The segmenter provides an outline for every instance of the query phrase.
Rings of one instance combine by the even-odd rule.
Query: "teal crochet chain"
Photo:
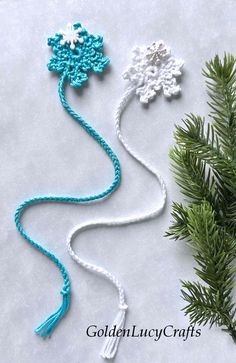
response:
[[[65,97],[65,86],[67,82],[74,87],[81,87],[88,78],[88,72],[92,70],[97,73],[102,73],[104,69],[109,63],[109,58],[105,57],[102,52],[103,44],[103,38],[99,36],[90,35],[79,23],[73,25],[68,24],[65,31],[61,31],[52,38],[48,38],[48,45],[52,47],[54,54],[48,65],[49,71],[53,71],[60,74],[59,86],[58,90],[61,103],[65,110],[71,115],[74,120],[80,124],[83,128],[94,140],[98,142],[111,160],[114,167],[114,179],[110,186],[104,191],[98,194],[85,197],[59,196],[55,196],[51,195],[34,197],[26,200],[17,208],[15,215],[15,220],[16,226],[21,235],[34,247],[49,258],[57,266],[61,273],[64,281],[63,287],[61,291],[62,297],[62,305],[56,312],[51,315],[40,325],[34,331],[42,337],[49,337],[55,328],[68,310],[70,305],[71,291],[71,287],[68,272],[62,263],[56,256],[30,237],[21,224],[21,219],[26,209],[31,206],[39,203],[56,202],[79,204],[104,198],[110,195],[119,185],[121,178],[121,173],[119,160],[112,150],[102,137],[80,116],[70,107]]]

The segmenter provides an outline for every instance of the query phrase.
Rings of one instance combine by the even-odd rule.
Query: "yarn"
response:
[[[126,312],[128,308],[125,297],[125,292],[119,281],[109,272],[102,267],[87,262],[78,256],[72,248],[72,243],[76,236],[83,231],[101,226],[105,226],[109,227],[129,225],[135,223],[142,222],[157,216],[162,212],[166,202],[167,193],[165,184],[162,178],[156,170],[148,163],[144,160],[128,145],[123,136],[121,130],[121,117],[123,112],[130,101],[136,93],[140,98],[140,102],[147,103],[154,98],[161,89],[166,97],[170,97],[178,94],[181,90],[176,78],[181,74],[181,70],[184,64],[182,60],[175,59],[170,52],[170,48],[166,46],[163,40],[152,44],[150,47],[136,47],[134,50],[133,62],[122,76],[126,79],[129,80],[130,84],[120,101],[115,114],[115,123],[117,136],[124,149],[156,179],[160,186],[162,195],[162,199],[159,206],[153,211],[147,214],[113,221],[109,220],[101,220],[96,222],[79,224],[70,232],[67,238],[67,245],[68,251],[71,256],[79,265],[108,279],[114,285],[118,292],[118,313],[114,321],[111,326],[116,325],[117,329],[123,329],[125,324]],[[114,337],[107,337],[103,346],[101,353],[102,358],[111,359],[115,357],[121,336]]]
[[[89,202],[108,197],[120,185],[121,173],[119,160],[110,147],[102,137],[80,116],[70,107],[65,97],[65,86],[67,81],[74,87],[81,87],[88,78],[88,71],[93,70],[96,72],[101,73],[106,65],[109,63],[109,59],[103,56],[102,52],[103,40],[101,36],[96,37],[90,34],[77,23],[72,28],[68,26],[64,36],[60,33],[56,34],[54,38],[48,38],[48,45],[52,46],[55,55],[52,58],[48,65],[48,70],[58,72],[60,75],[58,90],[60,100],[62,105],[66,111],[102,148],[111,160],[114,167],[114,180],[107,189],[97,194],[85,197],[63,196],[56,196],[52,195],[35,197],[25,200],[17,209],[15,213],[15,221],[17,229],[26,241],[46,256],[57,266],[61,273],[64,283],[61,291],[62,299],[62,304],[60,308],[35,329],[36,333],[43,337],[49,337],[62,318],[64,317],[70,306],[71,292],[71,287],[68,273],[61,261],[52,253],[30,237],[23,227],[21,221],[23,215],[27,208],[40,203],[57,202],[75,204]],[[79,41],[78,30],[80,28],[79,35],[83,38],[83,42]]]

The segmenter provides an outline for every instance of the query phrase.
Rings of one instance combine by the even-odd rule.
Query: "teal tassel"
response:
[[[40,325],[35,329],[35,333],[39,335],[44,338],[50,337],[52,333],[60,321],[66,313],[68,310],[70,303],[70,299],[71,295],[69,289],[67,289],[67,291],[63,289],[61,293],[63,296],[63,301],[61,306],[56,312],[51,315]]]

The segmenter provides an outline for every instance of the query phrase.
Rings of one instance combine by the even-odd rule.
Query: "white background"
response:
[[[173,142],[174,123],[180,123],[185,113],[192,112],[207,116],[208,110],[206,92],[201,72],[204,62],[219,53],[236,51],[235,39],[236,33],[235,16],[236,6],[234,1],[141,0],[99,0],[27,1],[1,0],[0,5],[0,32],[1,36],[0,67],[1,86],[0,91],[1,112],[0,133],[1,176],[0,180],[1,204],[0,311],[0,361],[4,363],[98,363],[104,361],[98,356],[104,338],[88,338],[84,332],[89,324],[103,325],[111,323],[117,311],[117,297],[115,289],[106,281],[78,267],[67,254],[65,242],[67,234],[74,225],[82,221],[137,215],[158,206],[160,195],[156,183],[149,174],[126,154],[116,138],[113,114],[126,85],[120,76],[130,61],[132,45],[147,45],[156,40],[163,39],[171,46],[174,54],[185,59],[181,98],[168,102],[161,96],[147,108],[142,107],[137,99],[133,100],[123,118],[123,133],[133,147],[159,170],[166,182],[168,190],[167,206],[162,216],[152,221],[123,228],[99,229],[84,233],[74,242],[74,248],[80,255],[105,267],[119,277],[127,293],[129,308],[127,327],[135,324],[141,328],[161,328],[170,323],[177,328],[188,328],[188,318],[180,311],[184,304],[180,297],[180,279],[194,279],[192,253],[184,242],[173,242],[162,236],[170,223],[171,200],[182,200],[169,168],[168,152]],[[121,186],[112,197],[103,202],[87,206],[41,205],[33,207],[25,213],[24,224],[27,232],[62,259],[70,273],[73,291],[71,310],[56,329],[51,339],[44,341],[33,333],[34,328],[59,307],[61,301],[60,290],[62,286],[61,275],[52,263],[24,241],[16,230],[13,219],[14,212],[19,203],[32,196],[49,194],[82,196],[100,192],[111,183],[113,175],[112,165],[99,147],[64,111],[60,104],[57,92],[58,77],[49,73],[46,66],[52,54],[47,45],[47,38],[70,22],[81,22],[91,33],[104,35],[105,52],[111,59],[111,65],[102,78],[92,75],[86,87],[79,91],[68,89],[67,96],[72,107],[87,119],[115,150],[121,161],[123,177]],[[214,328],[210,329],[202,328],[202,337],[184,342],[180,339],[164,338],[157,342],[150,339],[122,339],[115,363],[141,363],[234,362],[236,358],[236,347],[229,336]]]

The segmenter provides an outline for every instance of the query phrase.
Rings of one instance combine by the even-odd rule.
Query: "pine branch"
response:
[[[232,292],[234,285],[234,281],[236,266],[233,266],[233,261],[235,257],[236,247],[235,239],[230,238],[223,228],[218,226],[215,219],[215,213],[208,202],[198,205],[194,205],[188,212],[188,228],[191,245],[194,251],[194,258],[197,263],[196,273],[203,282],[207,284],[207,288],[199,283],[182,283],[187,291],[182,290],[183,298],[189,303],[184,309],[186,313],[190,315],[190,319],[192,323],[204,324],[209,323],[211,327],[214,324],[222,327],[226,327],[231,332],[234,325],[235,305],[232,300]]]
[[[203,282],[183,282],[182,297],[188,303],[183,310],[190,318],[191,323],[215,325],[219,326],[229,333],[236,343],[236,322],[235,318],[236,306],[232,299],[236,268],[234,261],[236,256],[236,58],[231,55],[225,55],[223,61],[217,56],[211,61],[207,63],[203,74],[207,79],[207,86],[210,99],[209,105],[211,109],[210,116],[213,125],[206,123],[202,117],[190,114],[183,120],[184,126],[176,126],[175,139],[177,145],[172,149],[170,156],[176,181],[185,197],[186,206],[180,203],[173,203],[172,208],[173,223],[165,235],[177,240],[185,239],[192,248],[196,265],[195,270],[197,277]]]
[[[173,202],[172,207],[172,214],[171,214],[174,220],[174,221],[167,232],[166,232],[165,236],[177,240],[188,239],[189,235],[189,232],[187,227],[188,215],[188,208],[185,207],[181,204]]]
[[[200,205],[195,205],[188,211],[188,228],[191,239],[191,244],[195,252],[194,258],[200,267],[195,269],[198,276],[209,285],[213,292],[217,293],[219,292],[223,297],[227,292],[232,293],[232,283],[234,276],[234,270],[232,266],[232,263],[235,257],[236,245],[236,241],[228,236],[224,228],[217,225],[215,218],[215,213],[209,203],[203,203]]]
[[[208,163],[214,172],[220,188],[222,189],[222,183],[230,193],[236,194],[236,169],[220,150],[219,140],[214,131],[214,128],[209,124],[205,124],[204,120],[201,117],[190,114],[183,121],[185,128],[177,125],[175,135],[175,139],[178,145],[184,149],[192,153],[200,159]]]
[[[222,63],[218,55],[214,59],[206,64],[206,70],[202,73],[207,79],[206,83],[208,88],[208,94],[212,100],[208,103],[211,109],[210,117],[213,119],[213,125],[220,140],[222,149],[227,157],[232,161],[235,161],[236,155],[236,94],[235,89],[236,77],[235,58],[231,55],[225,55]]]
[[[230,315],[223,307],[223,310],[216,295],[212,294],[211,290],[197,282],[192,283],[187,281],[182,281],[182,285],[185,290],[181,290],[183,299],[189,304],[183,308],[185,315],[189,315],[191,324],[196,324],[203,325],[210,324],[210,327],[215,324],[220,327],[227,326],[227,330],[231,331],[235,324],[233,320],[233,315]]]
[[[177,183],[181,188],[181,192],[193,202],[198,204],[205,200],[209,202],[213,206],[218,210],[218,203],[216,189],[216,182],[210,168],[207,168],[206,162],[197,157],[192,153],[187,150],[180,148],[174,147],[170,153],[170,157],[173,161],[172,165],[172,169],[175,174],[175,179]]]
[[[235,198],[232,198],[231,201],[228,201],[228,205],[226,207],[224,211],[222,224],[223,224],[227,232],[232,238],[236,238],[236,203]]]

